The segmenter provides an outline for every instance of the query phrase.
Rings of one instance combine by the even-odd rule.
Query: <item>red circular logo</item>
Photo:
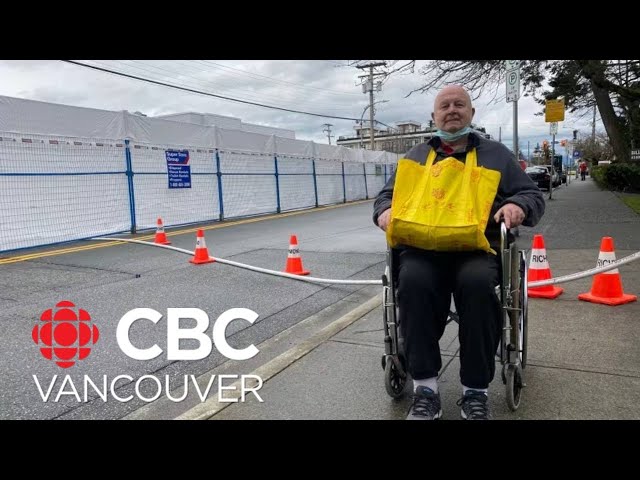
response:
[[[99,338],[99,331],[96,325],[92,324],[90,314],[85,310],[76,307],[74,303],[65,300],[56,304],[54,308],[45,310],[40,316],[41,323],[36,324],[31,332],[34,343],[41,345],[40,352],[46,358],[53,361],[62,368],[68,368],[74,365],[76,361],[87,358],[91,351],[91,344],[95,344]]]

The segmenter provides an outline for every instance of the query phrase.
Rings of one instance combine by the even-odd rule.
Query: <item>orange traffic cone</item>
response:
[[[581,300],[615,306],[616,305],[632,302],[637,300],[637,296],[623,293],[622,284],[618,268],[594,275],[591,292],[579,294],[578,297]],[[596,266],[599,267],[613,263],[616,261],[612,237],[602,237],[599,255]]]
[[[537,281],[552,279],[551,271],[548,262],[543,236],[538,234],[534,236],[531,255],[530,264],[527,276],[527,283]],[[563,292],[563,288],[552,285],[544,285],[546,286],[532,287],[528,287],[528,297],[537,298],[544,298],[553,299],[557,297]]]
[[[197,234],[197,238],[196,247],[194,257],[189,261],[194,264],[199,264],[212,263],[216,261],[209,256],[208,250],[205,242],[204,233],[202,229],[198,229]]]
[[[311,272],[304,270],[301,259],[298,246],[297,237],[296,235],[290,235],[290,244],[288,252],[288,256],[284,272],[287,273],[299,275],[307,275]]]
[[[154,243],[158,244],[169,245],[172,243],[167,239],[164,229],[163,223],[161,218],[157,218],[157,229],[156,231]]]

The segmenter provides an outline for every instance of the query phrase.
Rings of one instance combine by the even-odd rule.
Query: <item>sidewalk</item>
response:
[[[565,291],[555,300],[529,299],[529,358],[520,408],[515,412],[509,411],[505,399],[505,389],[500,377],[500,362],[496,366],[496,376],[490,387],[490,405],[495,419],[640,419],[640,347],[640,302],[612,307],[579,301],[576,295],[590,290],[592,278],[561,284]],[[342,330],[325,340],[267,380],[259,392],[264,402],[260,403],[251,396],[245,403],[230,404],[217,412],[211,419],[392,419],[404,419],[410,402],[409,396],[394,401],[386,394],[381,359],[384,352],[382,326],[381,294],[372,287],[370,309]],[[554,191],[553,200],[547,203],[548,215],[560,208],[569,216],[589,204],[591,218],[610,222],[596,229],[614,237],[617,259],[638,251],[640,239],[640,216],[629,215],[626,206],[609,192],[602,192],[591,182],[577,182]],[[594,268],[598,255],[598,247],[554,249],[554,239],[573,240],[566,235],[592,235],[588,243],[593,244],[593,225],[576,222],[562,232],[550,224],[542,224],[519,238],[519,248],[529,249],[531,235],[544,230],[548,257],[554,277]],[[460,394],[457,324],[450,323],[441,341],[443,368],[439,381],[445,419],[459,419],[459,408],[455,404]],[[640,261],[620,267],[625,293],[640,294]]]

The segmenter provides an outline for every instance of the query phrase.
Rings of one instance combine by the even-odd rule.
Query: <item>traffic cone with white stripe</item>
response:
[[[538,234],[534,236],[529,268],[527,276],[527,282],[547,280],[552,278],[551,272],[547,257],[543,236]],[[544,285],[546,286],[532,287],[528,287],[528,297],[537,298],[544,298],[553,299],[557,297],[563,292],[563,288],[552,285]]]
[[[170,245],[171,243],[167,238],[164,229],[163,223],[161,218],[157,218],[157,229],[156,231],[154,243],[159,244],[166,245]]]
[[[288,256],[284,272],[297,275],[307,275],[311,272],[304,270],[302,263],[301,257],[299,251],[297,237],[296,235],[290,235],[290,244],[288,252]]]
[[[632,302],[637,300],[637,296],[623,293],[623,288],[619,272],[617,268],[594,275],[590,292],[584,293],[578,295],[578,299],[595,303],[599,303],[613,306]],[[612,237],[602,237],[599,255],[596,266],[601,267],[616,262],[613,240]]]
[[[197,239],[195,252],[193,258],[189,261],[194,264],[199,264],[212,263],[216,261],[209,256],[208,250],[205,242],[204,233],[202,229],[198,229],[197,234]]]

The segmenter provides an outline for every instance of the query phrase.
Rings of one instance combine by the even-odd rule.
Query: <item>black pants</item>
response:
[[[501,334],[501,305],[495,290],[500,281],[500,261],[497,255],[483,252],[434,252],[408,248],[400,251],[398,274],[398,298],[400,327],[404,342],[409,372],[414,379],[423,379],[437,376],[442,366],[439,343],[444,331],[452,293],[459,316],[460,376],[463,385],[470,388],[487,388],[495,373],[495,357]]]

